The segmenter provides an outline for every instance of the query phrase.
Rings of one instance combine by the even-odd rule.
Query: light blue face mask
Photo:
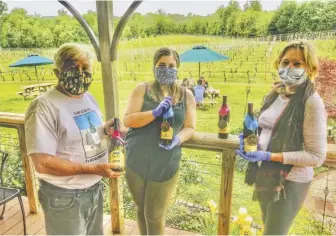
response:
[[[298,85],[303,83],[306,79],[307,78],[305,69],[301,68],[280,68],[278,71],[278,73],[284,84],[288,87],[290,87]]]
[[[177,78],[177,70],[175,70],[175,69],[163,66],[159,66],[154,68],[154,74],[157,81],[161,84],[165,85],[172,84]]]

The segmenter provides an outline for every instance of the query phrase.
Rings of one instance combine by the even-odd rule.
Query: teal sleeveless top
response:
[[[150,123],[140,128],[130,128],[126,135],[126,147],[125,145],[126,153],[126,167],[130,169],[137,174],[146,180],[160,182],[165,181],[173,177],[179,168],[181,157],[181,146],[175,147],[171,150],[166,150],[158,146],[159,144],[161,131],[162,115]],[[174,116],[174,122],[173,127],[174,131],[174,135],[177,135],[183,127],[185,119],[186,107],[186,92],[183,87],[183,98],[180,102],[173,106]],[[154,109],[160,104],[152,100],[148,94],[147,85],[146,83],[146,91],[144,97],[144,101],[141,112],[149,111]]]

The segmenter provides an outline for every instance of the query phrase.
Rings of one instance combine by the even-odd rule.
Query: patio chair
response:
[[[23,219],[24,236],[25,235],[27,235],[26,226],[24,207],[21,196],[21,190],[19,189],[4,187],[3,176],[4,168],[8,157],[8,153],[5,152],[0,150],[0,162],[1,160],[0,167],[0,206],[2,206],[3,207],[2,212],[0,215],[0,219],[1,221],[4,217],[3,216],[5,212],[6,204],[8,202],[12,200],[17,197],[20,205]]]

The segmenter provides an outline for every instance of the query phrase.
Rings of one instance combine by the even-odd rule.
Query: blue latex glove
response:
[[[161,101],[159,105],[153,110],[152,111],[153,116],[156,118],[160,116],[164,113],[168,111],[172,104],[171,103],[171,99],[173,98],[169,97],[165,97],[163,101]]]
[[[175,136],[172,141],[172,142],[169,146],[165,146],[161,144],[159,144],[160,147],[166,150],[171,150],[175,147],[180,145],[180,139],[176,136]]]
[[[247,152],[245,154],[244,152],[240,150],[236,150],[237,155],[241,156],[242,158],[251,162],[266,161],[270,161],[271,155],[271,153],[266,151]]]

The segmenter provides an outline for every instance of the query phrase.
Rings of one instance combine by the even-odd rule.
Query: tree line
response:
[[[142,38],[151,36],[175,34],[210,35],[221,36],[255,37],[279,34],[302,32],[327,31],[336,29],[336,0],[327,1],[319,0],[303,2],[285,1],[274,11],[264,11],[259,0],[248,0],[242,7],[236,0],[230,0],[228,5],[219,7],[214,13],[207,16],[201,16],[190,13],[186,16],[177,14],[169,14],[160,9],[154,13],[149,13],[145,14],[135,13],[127,24],[123,33],[123,39]],[[16,8],[8,11],[6,3],[0,0],[0,46],[4,48],[44,48],[57,47],[62,44],[70,41],[75,42],[88,43],[89,41],[84,31],[77,21],[64,9],[58,11],[58,15],[50,17],[41,16],[37,14],[33,15],[28,15],[26,10],[20,8]],[[96,12],[92,11],[87,11],[83,16],[96,34],[98,33],[98,27],[97,23]],[[114,17],[114,23],[117,24],[120,18]]]

